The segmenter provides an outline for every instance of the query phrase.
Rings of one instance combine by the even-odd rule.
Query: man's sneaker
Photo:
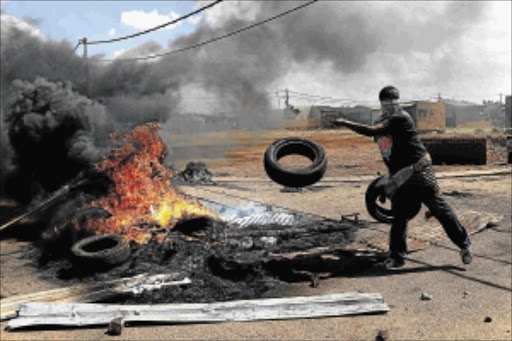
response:
[[[400,268],[400,267],[404,266],[405,262],[406,261],[402,258],[399,258],[390,257],[386,258],[382,264],[383,264],[384,268],[389,270],[394,269]]]
[[[473,258],[472,252],[470,247],[465,248],[461,249],[460,254],[462,262],[467,265],[471,263]]]

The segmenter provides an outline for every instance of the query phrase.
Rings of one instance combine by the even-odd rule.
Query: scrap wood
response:
[[[18,216],[6,223],[0,226],[0,231],[5,229],[10,226],[15,224],[20,221],[39,211],[48,207],[54,203],[59,199],[64,196],[68,194],[71,188],[71,187],[67,185],[62,187],[62,188],[55,192],[48,198],[34,207],[30,208],[27,212]]]
[[[435,244],[448,238],[444,230],[438,220],[432,217],[420,224],[412,226],[409,230],[409,237],[411,241],[408,240],[408,247],[409,251],[415,251],[425,249],[430,244]],[[459,216],[459,220],[462,226],[464,226],[468,234],[472,235],[486,228],[498,225],[503,216],[481,211],[473,211],[469,210],[461,213]]]
[[[378,261],[382,256],[370,249],[364,249],[360,246],[355,247],[333,246],[329,247],[316,247],[299,251],[277,253],[279,252],[262,252],[258,257],[246,257],[242,254],[236,254],[225,257],[222,255],[217,255],[213,258],[221,264],[225,264],[232,270],[236,268],[243,269],[249,266],[260,264],[267,265],[274,269],[277,267],[281,273],[286,272],[292,268],[295,270],[307,270],[302,267],[306,266],[310,271],[318,274],[325,273],[335,273],[335,270],[341,266],[343,262],[350,264],[364,264]],[[325,268],[329,268],[328,272]]]
[[[318,247],[295,252],[279,253],[267,253],[265,265],[280,277],[290,281],[305,279],[310,279],[312,287],[318,287],[320,279],[324,279],[341,274],[359,270],[370,267],[377,263],[382,259],[383,255],[370,249],[357,245],[352,245],[349,247]]]
[[[159,289],[164,286],[182,285],[191,283],[189,278],[176,281],[172,278],[177,278],[177,274],[166,274],[152,275],[143,274],[132,277],[124,278],[90,284],[86,284],[62,288],[22,295],[18,295],[6,298],[0,300],[0,320],[10,319],[16,317],[18,311],[22,305],[32,302],[92,302],[101,300],[125,293],[139,294],[145,290],[152,290]]]
[[[407,246],[408,252],[414,252],[425,249],[431,244],[435,244],[447,239],[448,237],[442,226],[436,218],[431,217],[424,221],[419,221],[411,223],[409,229],[407,239]],[[469,210],[458,214],[459,220],[470,235],[474,234],[486,228],[498,225],[503,216],[481,211],[473,211]],[[382,231],[377,231],[374,234],[361,238],[359,242],[375,249],[384,251],[388,249],[389,239],[389,233]]]
[[[85,173],[80,172],[76,177],[67,184],[63,186],[59,189],[54,192],[48,197],[43,201],[39,203],[35,206],[30,208],[24,213],[12,219],[8,222],[0,226],[0,231],[1,231],[9,227],[38,212],[51,206],[61,199],[69,194],[73,190],[85,184],[89,181],[87,178],[84,178]]]
[[[285,253],[277,253],[269,252],[268,259],[273,260],[284,260],[305,259],[313,257],[317,257],[325,259],[339,260],[342,256],[355,257],[377,257],[378,255],[374,250],[367,248],[363,248],[360,246],[351,246],[335,247],[316,247],[305,250]]]
[[[327,317],[374,313],[385,313],[390,310],[379,293],[338,293],[325,295],[279,298],[208,303],[168,304],[142,305],[124,305],[81,303],[29,303],[21,307],[17,318],[10,320],[6,329],[10,330],[32,326],[73,326],[108,325],[113,319],[122,317],[124,322],[187,323],[220,322],[262,320],[274,320]]]
[[[324,224],[301,227],[294,227],[271,229],[257,229],[256,227],[249,230],[231,229],[226,232],[227,236],[232,237],[249,236],[253,237],[266,236],[273,236],[286,237],[298,235],[322,233],[326,233],[338,231],[349,231],[354,229],[353,224],[347,224],[346,222],[326,221]]]

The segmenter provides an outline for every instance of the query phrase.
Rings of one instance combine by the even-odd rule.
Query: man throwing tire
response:
[[[432,214],[441,224],[452,242],[460,248],[461,259],[464,264],[470,264],[472,260],[471,242],[466,231],[452,209],[444,199],[438,186],[430,157],[419,138],[413,121],[408,113],[401,109],[399,105],[399,90],[392,86],[386,86],[379,92],[379,99],[381,103],[382,116],[371,126],[350,121],[342,118],[335,120],[334,124],[346,127],[360,134],[373,137],[378,145],[384,161],[389,171],[389,180],[381,189],[386,196],[391,199],[391,208],[393,215],[393,220],[390,232],[389,249],[389,257],[383,262],[386,268],[391,269],[403,266],[405,262],[406,252],[406,232],[408,220],[407,214],[410,204],[419,201],[426,205]]]

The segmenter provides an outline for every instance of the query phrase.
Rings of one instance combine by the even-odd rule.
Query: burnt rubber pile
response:
[[[192,161],[187,163],[185,169],[177,174],[172,179],[172,183],[180,185],[181,184],[195,185],[204,184],[213,184],[212,178],[213,174],[209,170],[206,165],[203,161]]]
[[[321,250],[332,252],[354,241],[361,223],[348,221],[318,220],[310,217],[293,225],[271,224],[242,226],[232,222],[225,222],[208,218],[197,218],[180,221],[168,234],[163,242],[152,241],[145,245],[130,243],[130,256],[121,264],[115,265],[92,261],[84,262],[72,257],[48,260],[40,265],[41,277],[67,286],[82,283],[89,283],[133,276],[141,274],[176,273],[191,279],[191,284],[177,287],[170,287],[144,292],[135,296],[129,295],[120,296],[109,301],[133,303],[208,302],[255,298],[278,295],[279,291],[286,288],[286,282],[315,280],[320,273],[331,272],[343,268],[348,269],[347,265],[356,258],[347,253],[332,264],[321,257]],[[42,260],[41,255],[49,251],[42,249],[37,252],[28,252],[27,256]]]

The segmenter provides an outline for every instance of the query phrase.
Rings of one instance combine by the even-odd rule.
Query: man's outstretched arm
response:
[[[385,130],[384,124],[380,123],[373,125],[368,125],[351,121],[346,119],[341,118],[333,121],[334,124],[340,126],[344,126],[350,129],[359,134],[367,136],[375,136],[383,133]]]

